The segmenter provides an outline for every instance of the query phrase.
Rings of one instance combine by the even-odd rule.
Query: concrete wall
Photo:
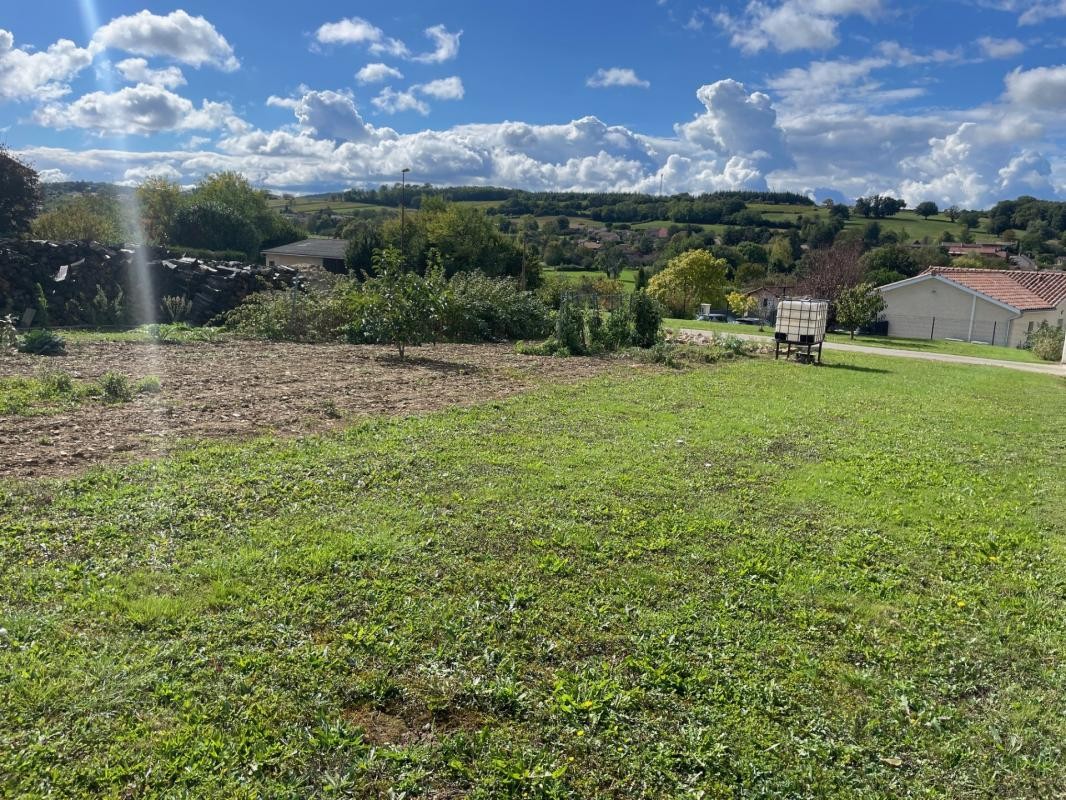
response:
[[[317,266],[324,266],[324,259],[302,255],[286,255],[269,253],[265,256],[267,266],[300,266],[304,265]]]
[[[1018,323],[1014,312],[975,296],[957,287],[939,280],[928,279],[882,292],[887,306],[881,317],[889,322],[888,335],[907,338],[957,339],[990,342],[1000,345],[1016,346],[1019,340]],[[971,313],[974,321],[971,330]],[[1020,335],[1023,341],[1024,329]]]

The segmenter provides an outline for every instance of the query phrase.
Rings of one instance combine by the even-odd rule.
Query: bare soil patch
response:
[[[93,342],[68,345],[68,355],[49,358],[20,355],[0,359],[0,376],[31,375],[43,365],[89,381],[114,370],[136,378],[154,374],[162,382],[162,392],[120,405],[106,405],[94,401],[62,413],[41,417],[0,416],[0,477],[56,476],[75,473],[100,462],[161,456],[191,439],[269,435],[298,436],[342,428],[358,418],[374,415],[404,415],[503,398],[547,382],[570,382],[617,368],[611,361],[581,358],[554,359],[516,354],[513,345],[435,345],[411,350],[407,362],[399,362],[387,347],[226,341],[161,345],[127,342]]]

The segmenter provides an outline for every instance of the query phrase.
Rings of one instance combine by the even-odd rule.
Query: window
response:
[[[1027,328],[1027,333],[1032,333],[1034,329],[1034,322],[1029,320]]]

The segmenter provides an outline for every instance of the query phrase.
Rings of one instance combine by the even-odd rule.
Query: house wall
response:
[[[324,259],[319,257],[312,257],[304,255],[289,255],[269,253],[265,255],[267,266],[299,266],[303,265],[320,266],[324,266]]]
[[[1016,313],[977,297],[967,292],[940,280],[928,279],[882,292],[887,306],[881,317],[888,322],[888,335],[892,337],[945,339],[949,338],[987,342],[998,344],[1016,346],[1019,334]],[[971,311],[974,319],[972,336],[970,326]],[[1024,339],[1024,331],[1020,335]]]
[[[1016,333],[1012,333],[1012,346],[1018,346],[1024,343],[1028,333],[1036,329],[1044,322],[1053,327],[1061,327],[1066,326],[1066,300],[1056,310],[1024,312],[1021,318],[1015,322]]]

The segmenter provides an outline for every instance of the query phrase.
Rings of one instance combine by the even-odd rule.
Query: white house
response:
[[[888,336],[934,339],[956,339],[1016,347],[1024,343],[1026,336],[1043,322],[1062,328],[1066,317],[1066,272],[951,268],[947,267],[931,267],[920,275],[880,287],[886,306],[882,318],[888,322]]]

